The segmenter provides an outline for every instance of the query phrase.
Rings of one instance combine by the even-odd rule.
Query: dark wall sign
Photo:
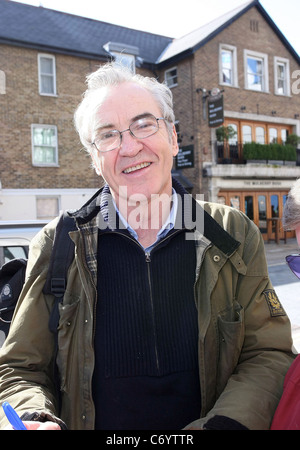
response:
[[[176,158],[176,169],[190,168],[194,167],[194,145],[187,145],[189,146],[184,146],[180,148]]]
[[[208,123],[209,127],[217,127],[222,125],[224,121],[224,114],[223,99],[223,95],[217,95],[219,96],[214,96],[208,97]]]

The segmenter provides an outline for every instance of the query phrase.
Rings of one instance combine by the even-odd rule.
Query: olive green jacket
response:
[[[196,280],[194,290],[199,322],[199,372],[202,406],[201,417],[191,426],[201,428],[213,415],[222,415],[238,421],[250,429],[268,429],[281,395],[284,377],[293,359],[290,323],[275,294],[269,279],[261,234],[256,226],[243,213],[228,207],[205,202],[197,206],[202,213],[203,231],[198,228],[189,235],[195,240],[197,255]],[[16,309],[9,335],[0,353],[0,402],[9,401],[20,414],[37,411],[43,418],[64,422],[69,429],[93,429],[95,414],[92,392],[92,379],[95,360],[93,342],[95,323],[97,260],[97,243],[99,220],[99,198],[102,194],[97,193],[90,202],[74,215],[79,230],[69,233],[75,244],[75,258],[69,270],[67,288],[60,314],[58,340],[59,350],[57,360],[60,375],[61,409],[59,413],[53,381],[54,336],[48,329],[48,322],[53,303],[52,296],[43,294],[42,290],[46,279],[57,218],[49,224],[32,240],[25,284]],[[7,424],[5,417],[1,416],[1,429]]]

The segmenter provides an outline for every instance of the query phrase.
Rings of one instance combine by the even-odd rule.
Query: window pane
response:
[[[288,130],[286,129],[281,129],[281,137],[282,143],[285,143],[287,139],[288,135]]]
[[[228,50],[222,50],[222,56],[221,54],[222,62],[222,66],[223,82],[230,84],[233,84],[232,73],[232,52]]]
[[[175,68],[170,70],[169,70],[165,72],[165,78],[167,86],[171,87],[172,86],[176,85],[178,81],[177,78],[177,69]]]
[[[279,207],[278,209],[279,204],[278,199],[278,195],[271,195],[271,210],[272,218],[275,217],[279,217]]]
[[[235,145],[237,142],[238,138],[238,134],[237,125],[235,124],[229,124],[228,127],[230,127],[234,130],[236,134],[232,137],[229,138],[228,143],[231,145]]]
[[[248,57],[247,60],[247,74],[248,88],[256,90],[263,90],[263,61],[261,60]]]
[[[230,206],[234,208],[239,210],[240,208],[240,198],[239,196],[235,196],[230,198]]]
[[[115,58],[115,63],[116,65],[120,65],[124,67],[126,67],[133,73],[135,73],[135,58],[133,55],[127,54],[122,53],[112,52]]]
[[[52,58],[47,58],[41,57],[40,59],[40,63],[41,73],[44,74],[53,75],[53,62]]]
[[[39,71],[40,93],[43,94],[49,94],[54,95],[55,93],[55,62],[54,58],[40,56],[39,59]]]
[[[27,257],[24,247],[16,246],[7,246],[9,247],[4,247],[4,261],[5,263],[13,259],[18,258],[22,258],[26,259]]]
[[[259,219],[259,228],[262,233],[266,233],[267,231],[267,224],[266,217],[267,219],[266,212],[266,196],[264,195],[259,195],[258,197],[258,201]]]
[[[243,143],[252,142],[252,130],[250,126],[246,125],[245,124],[242,128],[243,139]]]
[[[269,142],[272,143],[276,143],[278,141],[278,137],[277,130],[276,128],[270,128],[269,131]]]
[[[33,130],[34,141],[34,145],[49,145],[56,146],[56,134],[54,129],[52,128],[44,128],[35,127]]]
[[[56,162],[55,159],[55,150],[54,148],[40,147],[35,147],[34,150],[34,163],[39,164],[53,164]]]
[[[57,163],[57,140],[56,129],[53,127],[44,127],[36,126],[32,128],[33,142],[33,164],[52,165]]]
[[[263,127],[256,127],[256,142],[262,144],[266,143],[265,142],[265,131]]]
[[[284,79],[285,77],[285,68],[284,64],[280,64],[280,62],[277,66],[277,73],[278,79]]]
[[[50,94],[54,94],[54,90],[53,79],[52,75],[51,77],[45,75],[41,75],[41,92],[45,94],[45,93]]]
[[[253,197],[251,196],[246,196],[245,199],[245,213],[252,221],[253,219]]]
[[[277,66],[277,93],[281,94],[285,94],[286,76],[286,67],[284,63],[278,63]]]

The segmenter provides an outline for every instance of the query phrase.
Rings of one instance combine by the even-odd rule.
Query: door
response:
[[[251,191],[247,192],[227,191],[220,191],[219,196],[220,203],[226,204],[242,211],[257,225],[261,232],[264,240],[273,239],[284,239],[284,231],[282,227],[281,220],[284,206],[288,193],[279,191],[275,192],[263,191]],[[287,237],[294,237],[294,232],[287,232]]]

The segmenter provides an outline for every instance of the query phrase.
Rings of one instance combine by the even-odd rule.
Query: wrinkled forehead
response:
[[[94,130],[100,128],[103,124],[110,123],[114,124],[118,120],[124,119],[129,121],[133,118],[146,112],[155,115],[160,115],[161,109],[158,104],[152,93],[144,87],[132,82],[126,82],[116,86],[110,86],[99,89],[97,95],[98,99],[95,103],[94,114]]]

